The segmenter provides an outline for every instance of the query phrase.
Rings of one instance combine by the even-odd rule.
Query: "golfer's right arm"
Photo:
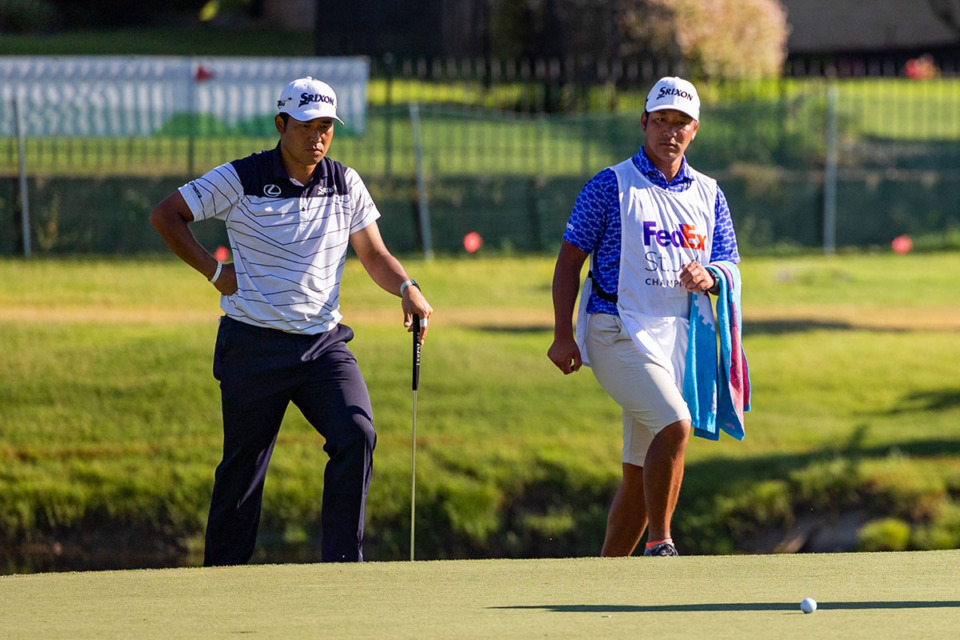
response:
[[[171,250],[186,263],[202,274],[209,280],[215,274],[218,262],[196,239],[188,225],[194,220],[194,216],[180,193],[176,191],[159,203],[150,214],[150,221]],[[225,295],[232,295],[237,289],[235,270],[233,264],[225,264],[214,286]]]
[[[577,295],[579,290],[581,269],[588,255],[568,242],[563,241],[556,264],[552,288],[555,322],[554,340],[548,351],[548,358],[566,375],[581,369],[582,364],[581,355],[574,336],[573,325],[573,318]]]

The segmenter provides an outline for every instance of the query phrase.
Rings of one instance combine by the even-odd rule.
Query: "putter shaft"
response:
[[[420,319],[418,315],[413,315],[413,352],[412,375],[412,427],[411,450],[411,503],[410,526],[410,560],[414,561],[415,535],[415,506],[416,484],[416,430],[417,408],[417,393],[419,382],[421,352],[420,335]]]

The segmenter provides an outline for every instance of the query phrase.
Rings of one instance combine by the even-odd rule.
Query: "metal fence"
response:
[[[360,171],[384,214],[381,224],[388,242],[397,251],[416,251],[424,237],[417,225],[418,199],[429,198],[433,241],[439,251],[457,251],[466,232],[479,231],[490,248],[554,251],[577,191],[592,174],[636,152],[642,141],[639,121],[646,89],[658,76],[684,72],[655,61],[571,61],[407,60],[371,59],[364,132],[338,132],[330,155]],[[744,250],[786,245],[800,247],[885,245],[899,233],[931,236],[960,233],[960,77],[955,66],[918,59],[913,64],[876,61],[827,65],[817,60],[792,64],[779,79],[698,82],[703,103],[701,129],[688,155],[695,167],[719,179],[730,203]],[[25,161],[35,250],[48,253],[132,251],[161,248],[144,221],[153,203],[197,173],[277,143],[268,118],[263,130],[224,128],[214,103],[207,114],[184,126],[141,135],[73,137],[25,135],[23,157],[12,135],[0,141],[0,254],[20,253],[18,163]],[[415,171],[419,151],[426,191],[418,192]],[[420,136],[415,145],[410,113],[417,104]],[[223,240],[210,230],[210,242]]]

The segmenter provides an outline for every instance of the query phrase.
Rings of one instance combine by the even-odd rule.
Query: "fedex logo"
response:
[[[665,247],[671,246],[699,250],[705,249],[705,243],[706,235],[700,235],[696,233],[696,229],[693,225],[685,224],[678,225],[678,229],[672,232],[664,229],[657,229],[657,223],[653,221],[644,221],[643,226],[643,240],[644,246],[652,246],[654,242],[660,246]]]

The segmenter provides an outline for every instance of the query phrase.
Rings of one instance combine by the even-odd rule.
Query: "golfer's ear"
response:
[[[275,126],[277,133],[283,135],[285,127],[283,118],[278,114],[275,117]]]

